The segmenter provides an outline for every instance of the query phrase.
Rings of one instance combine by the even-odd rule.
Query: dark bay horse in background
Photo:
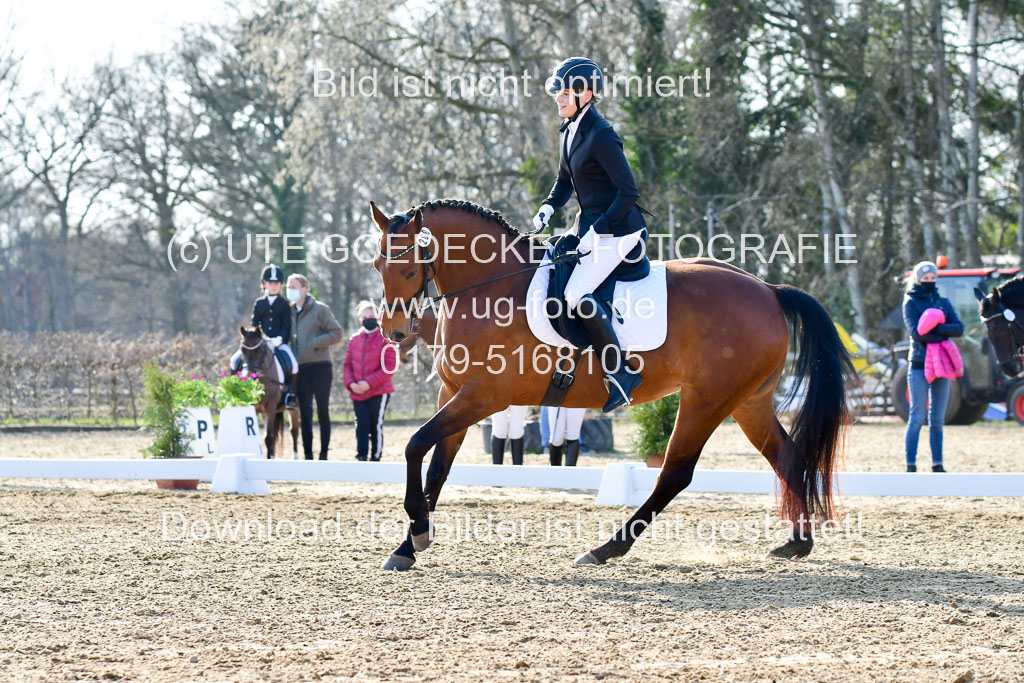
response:
[[[599,564],[626,554],[637,537],[691,480],[702,448],[713,431],[731,414],[781,480],[780,512],[793,522],[793,538],[771,552],[784,559],[806,556],[813,546],[809,517],[833,515],[833,471],[849,417],[844,388],[851,364],[831,318],[816,299],[795,287],[771,285],[735,267],[708,259],[668,261],[668,335],[660,348],[638,354],[643,382],[633,395],[640,404],[679,391],[679,408],[662,470],[651,495],[611,539],[576,559],[578,564]],[[433,280],[439,296],[452,295],[439,310],[435,343],[444,346],[437,368],[442,382],[436,414],[417,430],[406,448],[407,483],[404,507],[411,520],[408,535],[382,568],[407,570],[432,540],[430,517],[454,458],[470,426],[510,405],[538,405],[548,387],[551,369],[535,362],[518,371],[522,357],[556,359],[557,350],[539,344],[522,314],[501,326],[487,302],[508,297],[523,311],[540,241],[524,236],[495,212],[467,202],[441,199],[389,218],[371,201],[372,218],[382,233],[374,266],[382,278],[386,300],[397,308],[381,312],[383,332],[398,342],[415,331],[415,306]],[[787,320],[800,339],[795,371],[808,385],[789,434],[776,417],[773,395],[785,367],[790,338]],[[607,396],[599,362],[587,362],[588,350],[577,365],[576,379],[562,404],[568,407],[601,408]],[[494,362],[459,364],[448,350],[460,346],[475,360]],[[434,447],[424,486],[421,476],[422,459]],[[511,371],[493,374],[499,357]]]
[[[277,380],[274,353],[259,327],[249,328],[240,326],[242,359],[244,366],[257,375],[264,388],[264,393],[256,409],[257,414],[262,416],[264,421],[267,458],[281,457],[284,449],[284,412],[288,413],[293,446],[293,458],[298,459],[299,418],[297,408],[285,408],[283,398],[286,386]]]
[[[979,289],[975,288],[975,294],[979,301],[979,309],[982,320],[986,323],[987,332],[1001,370],[1010,377],[1019,377],[1024,375],[1024,275],[1020,275],[994,288],[988,296]]]

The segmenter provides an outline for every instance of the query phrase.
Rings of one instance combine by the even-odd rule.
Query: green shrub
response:
[[[248,375],[241,371],[236,374],[222,373],[219,379],[216,394],[219,408],[254,405],[259,402],[265,392],[264,387],[255,373]]]
[[[197,407],[210,407],[214,396],[214,390],[212,385],[206,381],[205,375],[197,376],[193,375],[188,379],[184,379],[177,382],[174,389],[175,401],[184,408]]]
[[[678,392],[652,402],[639,405],[631,408],[631,418],[639,426],[632,438],[632,446],[636,451],[638,458],[644,460],[648,458],[661,456],[666,453],[670,436],[673,430],[679,405],[679,397]]]
[[[151,363],[144,367],[144,408],[142,414],[144,425],[153,434],[154,440],[143,452],[144,456],[159,458],[190,456],[190,443],[194,437],[186,432],[186,416],[184,408],[178,403],[175,390],[178,383],[171,375]]]

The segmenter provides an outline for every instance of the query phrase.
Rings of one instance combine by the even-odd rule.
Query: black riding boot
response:
[[[505,439],[501,439],[492,435],[491,440],[491,446],[492,464],[499,465],[503,464],[503,460],[505,444]]]
[[[578,458],[580,446],[580,442],[577,438],[573,440],[567,440],[565,444],[565,466],[576,466]]]
[[[513,465],[523,465],[524,449],[524,437],[513,439],[510,440],[511,456]]]
[[[620,406],[631,403],[631,394],[642,382],[639,372],[634,372],[627,362],[613,328],[611,315],[590,293],[581,299],[576,309],[580,321],[602,364],[601,368],[605,375],[605,386],[609,393],[609,397],[603,408],[603,412],[609,412]]]
[[[563,446],[556,446],[549,443],[548,448],[550,463],[553,466],[561,466],[562,464]]]
[[[284,400],[285,409],[294,409],[298,408],[297,398],[296,398],[294,385],[296,374],[292,373],[287,375],[286,380],[286,390]]]

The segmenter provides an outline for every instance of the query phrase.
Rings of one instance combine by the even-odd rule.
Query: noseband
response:
[[[409,313],[410,321],[410,330],[412,335],[418,334],[420,320],[418,315],[419,311],[420,300],[427,292],[428,285],[436,272],[434,264],[434,258],[429,246],[433,236],[430,230],[424,225],[415,236],[414,242],[396,254],[390,255],[382,251],[381,256],[387,261],[394,261],[403,257],[419,247],[426,259],[425,261],[419,259],[418,254],[415,260],[421,264],[421,272],[422,276],[420,286],[410,298],[401,302],[404,310]],[[407,222],[411,217],[402,215]]]
[[[1010,338],[1011,352],[1011,356],[1008,360],[1019,360],[1024,361],[1024,326],[1012,308],[1008,308],[1000,301],[999,303],[1000,311],[991,316],[981,318],[987,324],[991,322],[1002,320],[1007,326]]]
[[[243,343],[241,345],[242,349],[251,351],[260,348],[264,344],[264,340],[262,338],[259,343],[251,346],[249,346]]]

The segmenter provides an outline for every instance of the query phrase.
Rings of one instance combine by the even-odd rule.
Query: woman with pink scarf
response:
[[[909,370],[907,379],[910,396],[910,407],[905,440],[907,472],[917,472],[916,457],[920,430],[924,423],[927,409],[933,472],[944,472],[942,450],[942,433],[950,386],[950,376],[956,376],[956,363],[960,360],[958,351],[954,361],[950,356],[949,346],[956,350],[949,338],[963,335],[964,327],[950,301],[939,295],[937,289],[937,267],[933,262],[925,261],[915,266],[909,278],[903,305],[904,322],[910,334]],[[926,365],[930,352],[932,356],[930,379],[926,371]],[[931,346],[936,346],[935,352],[929,351]]]

